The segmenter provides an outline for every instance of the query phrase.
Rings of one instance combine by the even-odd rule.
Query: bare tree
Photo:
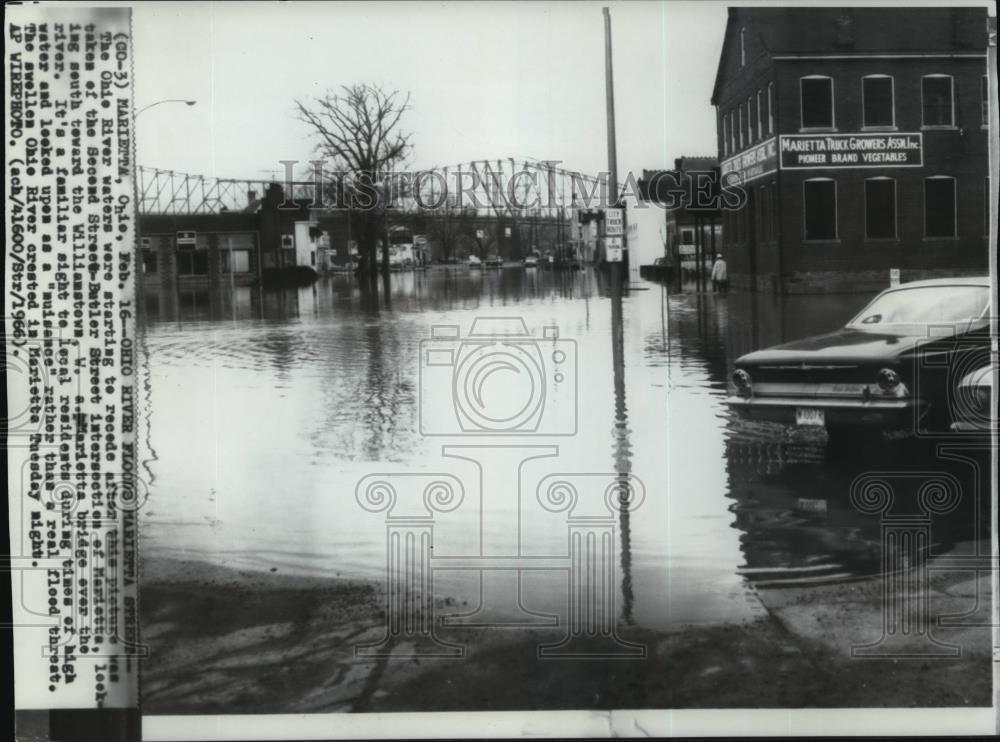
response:
[[[478,256],[481,260],[485,260],[488,256],[490,246],[498,242],[496,231],[497,227],[493,220],[489,218],[477,219],[473,222],[473,226],[470,230],[470,234],[474,239]]]
[[[392,186],[385,179],[406,157],[411,148],[410,134],[401,131],[400,125],[403,115],[409,108],[410,96],[369,84],[355,84],[341,87],[339,92],[327,91],[325,95],[308,102],[295,101],[298,118],[309,126],[319,141],[317,148],[343,180],[339,185],[353,220],[358,226],[360,252],[365,258],[362,270],[374,276],[377,262],[376,247],[379,238],[384,236],[385,209],[389,206],[387,195]],[[389,242],[383,238],[382,269],[386,276],[389,270]]]
[[[428,212],[426,219],[430,236],[440,248],[442,256],[446,261],[450,261],[454,254],[462,235],[468,235],[475,230],[473,223],[475,216],[475,210],[468,207],[461,207],[450,201],[440,208]]]

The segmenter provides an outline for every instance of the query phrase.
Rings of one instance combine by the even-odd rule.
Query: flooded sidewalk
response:
[[[333,277],[305,289],[192,297],[169,306],[150,299],[142,340],[148,391],[143,464],[151,496],[142,511],[142,636],[151,653],[143,672],[144,708],[155,714],[327,711],[987,705],[990,697],[989,505],[981,450],[947,451],[928,441],[893,440],[849,458],[827,448],[825,434],[736,419],[724,403],[733,360],[748,350],[835,328],[864,304],[865,296],[824,297],[822,312],[805,297],[673,292],[654,282],[633,287],[616,308],[598,275],[505,269],[489,273],[439,269],[395,276],[389,306],[367,307],[352,277]],[[477,421],[475,402],[456,393],[483,317],[515,319],[528,329],[523,349],[508,352],[561,383],[518,437],[476,437],[460,427]],[[610,570],[594,606],[608,611],[621,644],[646,648],[641,658],[540,659],[537,647],[559,643],[574,625],[572,575],[583,562],[574,557],[573,527],[609,539],[593,565]],[[398,621],[407,605],[385,592],[400,516],[426,559],[407,557],[416,584],[433,575],[432,589],[410,589],[443,646],[464,648],[462,658],[415,657],[402,632],[389,633],[384,656],[357,656],[354,650],[386,639],[386,605]],[[918,550],[886,552],[885,528],[914,514],[919,473],[932,471],[957,482],[962,495],[952,509],[923,522],[929,537]],[[852,484],[877,471],[895,492],[894,511],[860,511],[851,501]],[[448,361],[432,368],[439,386],[428,388],[426,343],[440,327],[458,329],[451,349],[435,340]],[[638,497],[627,510],[608,505],[608,485],[626,483]],[[519,376],[499,401],[537,400]]]

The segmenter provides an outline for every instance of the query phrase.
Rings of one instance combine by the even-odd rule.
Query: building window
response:
[[[722,117],[722,147],[724,154],[728,155],[730,152],[729,145],[728,122],[728,117],[724,115]]]
[[[237,274],[250,272],[250,251],[243,249],[231,249],[221,253],[223,261],[223,272]]]
[[[922,78],[922,95],[923,127],[954,127],[953,82],[952,77],[948,75],[930,75]]]
[[[956,236],[956,197],[955,178],[948,176],[933,176],[925,179],[924,190],[925,237],[932,238],[950,238]]]
[[[807,76],[800,79],[801,125],[802,129],[829,129],[834,127],[833,79],[829,77],[821,76]]]
[[[989,88],[988,75],[983,75],[981,79],[981,125],[984,127],[989,127],[990,115]]]
[[[772,81],[768,86],[767,95],[767,106],[768,128],[768,133],[772,134],[774,131],[773,97],[774,85]]]
[[[158,264],[156,252],[153,248],[151,237],[141,237],[140,242],[140,256],[142,271],[143,274],[157,273],[158,268]]]
[[[187,276],[208,275],[208,252],[199,250],[191,250],[179,249],[176,254],[177,266],[177,274],[180,276]]]
[[[769,233],[770,219],[770,205],[766,186],[761,185],[758,190],[758,202],[760,206],[758,214],[757,231],[760,241],[770,241],[771,237]]]
[[[984,180],[984,198],[983,203],[984,207],[983,236],[988,238],[990,229],[990,219],[991,203],[992,201],[990,191],[990,179],[988,175]]]
[[[867,239],[896,239],[896,183],[894,179],[883,177],[878,177],[865,180],[865,233]]]
[[[837,207],[836,184],[834,180],[826,178],[808,179],[803,182],[804,232],[804,240],[837,240]]]
[[[746,31],[745,27],[740,29],[740,61],[741,67],[746,66]]]
[[[754,141],[754,135],[752,107],[752,100],[749,96],[746,103],[747,117],[747,143],[749,144]]]
[[[730,125],[729,129],[730,133],[730,149],[731,153],[735,153],[736,149],[736,129],[735,112],[731,110],[730,115]]]
[[[863,127],[870,128],[894,127],[894,86],[893,77],[886,75],[873,75],[862,78],[863,97]]]
[[[681,244],[686,245],[694,245],[694,230],[689,228],[681,228]]]
[[[738,141],[739,143],[739,148],[742,149],[744,145],[744,121],[743,108],[741,103],[738,107],[739,137]]]
[[[777,198],[777,190],[775,181],[771,181],[769,186],[771,210],[770,213],[770,234],[772,240],[778,240],[778,212],[779,206]]]
[[[759,89],[756,94],[756,136],[759,141],[763,138],[762,117],[762,94]]]

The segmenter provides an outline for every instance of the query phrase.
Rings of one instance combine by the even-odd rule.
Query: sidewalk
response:
[[[536,644],[560,640],[559,630],[441,630],[441,639],[464,643],[469,649],[466,659],[354,659],[353,646],[382,639],[382,601],[377,588],[361,583],[228,570],[193,562],[165,561],[144,571],[141,601],[143,639],[151,648],[142,679],[143,707],[146,714],[335,712],[528,709],[886,707],[990,705],[991,637],[989,628],[935,629],[937,639],[962,646],[961,657],[946,659],[851,659],[850,646],[874,641],[881,633],[882,580],[867,580],[837,585],[759,590],[758,596],[766,611],[759,619],[734,625],[685,626],[663,634],[623,626],[621,638],[647,646],[646,660],[536,659]],[[989,575],[949,574],[931,575],[932,614],[962,614],[975,608],[977,587],[982,609],[967,620],[988,620]]]

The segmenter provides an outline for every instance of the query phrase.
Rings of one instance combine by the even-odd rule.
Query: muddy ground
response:
[[[960,647],[959,656],[871,659],[852,658],[849,647],[876,641],[882,633],[883,583],[878,579],[823,586],[758,590],[756,595],[764,609],[754,621],[739,624],[683,626],[663,634],[626,626],[619,629],[621,640],[646,647],[645,659],[538,659],[537,645],[560,641],[559,630],[440,629],[439,639],[467,647],[464,659],[398,657],[413,649],[406,641],[395,645],[389,658],[355,658],[355,646],[377,642],[384,637],[383,599],[377,585],[244,571],[191,562],[160,560],[144,564],[141,595],[142,637],[151,650],[141,677],[144,714],[272,713],[366,711],[659,708],[749,708],[989,706],[991,697],[989,606],[989,577],[971,572],[931,572],[931,615],[965,615],[955,620],[967,626],[934,628],[935,640]],[[902,653],[926,653],[927,637],[913,632],[896,647]]]

